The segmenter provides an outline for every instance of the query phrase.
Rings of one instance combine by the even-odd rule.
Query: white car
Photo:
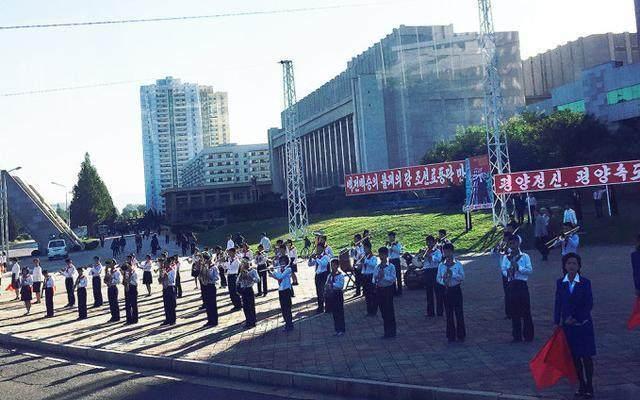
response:
[[[49,241],[47,248],[47,253],[49,260],[52,260],[59,257],[62,258],[67,258],[68,254],[66,243],[64,239],[55,239]]]

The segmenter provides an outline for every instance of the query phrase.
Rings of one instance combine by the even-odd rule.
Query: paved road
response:
[[[116,367],[87,364],[55,358],[51,358],[29,353],[18,353],[0,347],[0,397],[4,400],[39,400],[112,399],[116,400],[135,399],[173,400],[190,399],[280,400],[289,399],[312,399],[337,400],[336,396],[326,396],[304,392],[297,392],[289,388],[271,388],[238,382],[199,378],[161,375],[152,371],[139,371],[121,370]]]

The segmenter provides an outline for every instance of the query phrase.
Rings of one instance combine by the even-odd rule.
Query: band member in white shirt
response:
[[[289,265],[289,260],[287,256],[283,254],[278,260],[278,267],[273,271],[269,271],[269,275],[278,281],[279,301],[285,325],[284,331],[288,332],[294,329],[292,318],[291,284],[291,269]]]
[[[461,342],[465,340],[466,336],[466,331],[464,319],[462,290],[461,285],[465,278],[463,266],[454,256],[454,247],[452,243],[447,243],[442,246],[443,259],[438,268],[437,279],[438,283],[444,288],[443,299],[447,322],[446,335],[449,342],[453,342],[457,340]]]
[[[50,318],[54,316],[54,311],[53,298],[55,290],[55,282],[52,276],[48,273],[47,269],[43,271],[44,278],[43,291],[45,299],[46,313],[45,318]]]
[[[153,263],[151,255],[147,255],[144,262],[142,266],[143,274],[143,278],[142,282],[146,287],[148,292],[147,297],[151,296],[151,286],[153,277],[152,276],[152,271]]]
[[[33,261],[34,266],[32,271],[33,285],[33,291],[36,296],[36,301],[34,304],[41,304],[42,285],[44,278],[41,267],[39,258],[34,258]]]
[[[335,258],[331,260],[331,272],[328,276],[325,286],[325,297],[329,310],[332,312],[334,323],[335,336],[341,336],[345,333],[344,302],[343,290],[344,288],[344,277],[339,270],[339,260]]]
[[[520,242],[516,236],[511,236],[508,240],[509,253],[502,257],[502,274],[506,277],[508,282],[507,291],[507,297],[508,313],[511,318],[512,324],[512,328],[513,342],[521,342],[523,339],[528,342],[532,341],[534,337],[534,327],[531,314],[530,302],[530,298],[527,281],[532,273],[532,266],[530,258],[528,254],[521,252],[520,247]]]
[[[28,268],[24,267],[22,270],[22,273],[18,279],[18,283],[20,288],[20,299],[24,302],[26,310],[25,316],[26,314],[27,316],[30,312],[32,297],[32,290],[33,280]]]
[[[233,235],[229,234],[228,237],[228,239],[226,245],[226,249],[227,251],[235,247],[236,246],[234,241],[233,240]]]
[[[565,236],[563,234],[559,239],[561,247],[561,255],[563,256],[567,254],[573,253],[578,254],[579,240],[579,236],[577,233],[573,233]],[[563,226],[563,232],[566,233],[575,227],[567,222]]]
[[[575,211],[571,208],[569,204],[565,204],[565,207],[563,215],[563,224],[567,223],[571,223],[574,226],[578,224],[578,222]]]
[[[251,268],[248,260],[242,258],[237,282],[238,290],[242,298],[242,305],[245,318],[244,328],[249,329],[255,327],[257,323],[255,305],[255,295],[253,290],[253,286],[255,283],[259,283],[260,279],[256,270]]]
[[[297,272],[298,272],[297,261],[297,251],[293,242],[290,238],[286,242],[286,254],[289,258],[290,262],[290,266],[292,271],[292,285],[294,286],[298,285]]]
[[[237,278],[239,270],[240,265],[240,261],[236,255],[236,248],[231,248],[227,250],[227,263],[228,261],[227,277],[228,287],[230,299],[233,305],[233,311],[242,309],[241,297],[239,295],[237,289]]]
[[[354,246],[350,250],[350,257],[353,258],[354,267],[355,287],[356,291],[354,296],[356,297],[361,295],[361,291],[364,283],[363,280],[363,275],[362,273],[364,257],[365,254],[364,249],[362,242],[362,236],[359,234],[354,234]]]
[[[402,254],[403,248],[401,243],[397,241],[396,236],[396,232],[390,231],[388,234],[388,240],[387,244],[389,253],[389,261],[395,268],[396,275],[395,290],[395,296],[401,296],[403,288],[401,262],[400,258]]]
[[[440,284],[438,286],[436,279],[439,265],[442,259],[442,252],[436,245],[436,240],[432,235],[428,235],[425,240],[426,244],[422,258],[422,266],[424,270],[425,283],[427,302],[427,308],[426,317],[432,317],[436,315],[442,316],[444,311],[443,295]]]
[[[89,270],[89,274],[92,279],[92,289],[94,300],[93,308],[99,307],[103,305],[103,299],[101,287],[102,282],[101,278],[103,267],[98,256],[93,257],[94,263]]]
[[[125,299],[126,325],[138,323],[138,306],[137,299],[138,293],[137,288],[138,280],[137,269],[132,265],[128,264],[124,264],[123,272],[123,283],[125,287]]]
[[[216,263],[212,261],[209,254],[205,253],[202,260],[200,261],[203,265],[200,272],[201,286],[203,289],[203,296],[207,317],[207,322],[206,326],[218,326],[217,291],[217,282],[220,277],[219,269]]]
[[[159,279],[163,288],[163,304],[165,316],[165,321],[160,325],[175,325],[176,321],[176,297],[177,295],[175,286],[176,282],[176,272],[172,263],[171,259],[165,260],[164,264],[161,268]]]
[[[257,267],[257,271],[260,278],[260,282],[258,284],[258,296],[262,295],[264,297],[266,296],[268,291],[267,278],[268,260],[267,253],[264,249],[263,244],[258,244],[258,250],[255,255],[254,261]]]
[[[373,274],[379,262],[378,258],[372,254],[370,241],[367,240],[363,241],[364,257],[362,269],[363,288],[367,312],[365,316],[371,317],[375,317],[377,313],[377,307],[375,287],[373,280]]]
[[[378,251],[378,255],[380,263],[375,267],[372,277],[372,281],[375,286],[376,301],[382,315],[384,328],[384,339],[396,337],[396,326],[395,313],[393,301],[397,276],[395,266],[388,262],[388,257],[389,251],[387,247],[381,247]]]
[[[308,261],[308,266],[315,267],[315,285],[317,297],[317,306],[316,313],[321,313],[325,312],[324,286],[326,282],[329,271],[329,263],[331,258],[325,251],[324,243],[320,242],[317,245],[317,249],[316,254],[311,257]]]
[[[82,320],[87,318],[87,292],[86,290],[88,281],[86,276],[84,274],[84,268],[81,267],[77,269],[78,275],[74,286],[77,290],[78,302],[78,320]]]
[[[120,311],[118,301],[118,286],[122,280],[122,275],[120,271],[116,266],[115,260],[108,260],[105,275],[105,281],[107,288],[108,299],[111,316],[110,322],[116,322],[120,320]]]
[[[260,244],[261,245],[263,246],[264,252],[268,255],[271,249],[271,242],[266,233],[263,232],[261,235]]]
[[[71,259],[66,259],[65,262],[66,266],[63,268],[62,273],[65,278],[65,287],[67,294],[68,303],[65,308],[72,308],[75,304],[74,283],[74,279],[76,275],[76,268],[73,263]]]

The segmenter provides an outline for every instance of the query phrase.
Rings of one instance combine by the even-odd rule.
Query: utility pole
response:
[[[484,87],[485,91],[484,102],[484,114],[490,170],[492,176],[499,174],[511,172],[510,165],[507,138],[502,126],[503,110],[496,37],[492,13],[491,0],[478,0],[480,23],[480,45],[483,58],[485,74]],[[507,207],[508,196],[495,193],[497,188],[493,187],[493,208],[492,206],[494,224],[501,224],[505,227],[509,219]]]
[[[297,105],[294,74],[292,61],[288,60],[279,61],[283,69],[284,116],[285,143],[286,171],[288,213],[289,232],[293,239],[302,238],[308,226],[308,217],[306,197],[305,184],[303,175],[301,142],[297,135],[298,123]]]

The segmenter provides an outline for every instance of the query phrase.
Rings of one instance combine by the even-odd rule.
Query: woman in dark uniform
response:
[[[554,313],[554,321],[557,326],[562,326],[566,336],[574,361],[579,381],[579,388],[575,395],[579,398],[593,399],[593,362],[592,357],[596,354],[594,328],[591,313],[593,305],[593,300],[590,280],[580,275],[581,265],[581,257],[574,253],[568,253],[562,257],[564,277],[557,280]]]

